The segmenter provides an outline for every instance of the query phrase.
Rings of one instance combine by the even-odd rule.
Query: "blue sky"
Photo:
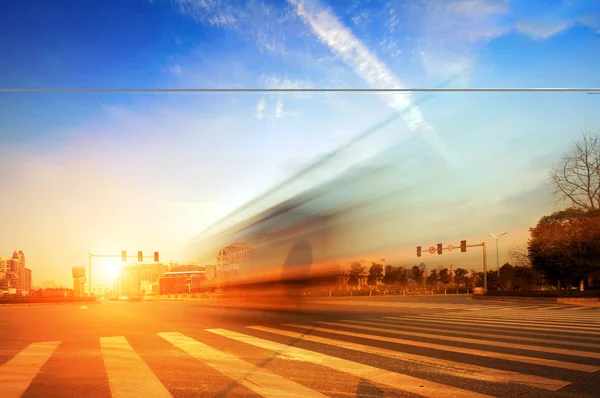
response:
[[[87,87],[237,87],[241,88],[396,87],[600,87],[600,6],[596,0],[300,1],[155,0],[57,1],[5,0],[0,6],[0,88]],[[0,93],[0,183],[7,194],[0,196],[0,216],[7,227],[0,234],[0,256],[22,248],[29,256],[35,280],[68,279],[68,268],[85,262],[87,251],[160,250],[165,260],[179,258],[179,244],[246,201],[366,129],[423,98],[424,94],[403,95],[339,94],[50,94]],[[584,129],[600,129],[599,97],[582,94],[439,93],[379,132],[341,161],[342,168],[397,143],[402,148],[400,161],[412,162],[412,179],[436,181],[424,159],[439,158],[456,179],[437,188],[433,182],[422,192],[435,200],[412,236],[400,236],[398,261],[412,261],[413,243],[425,238],[432,229],[439,231],[430,243],[454,238],[456,227],[440,228],[440,219],[453,226],[460,218],[466,239],[483,239],[497,229],[509,230],[504,246],[525,241],[528,227],[554,206],[548,196],[547,173],[575,134]],[[428,153],[421,157],[412,146]]]

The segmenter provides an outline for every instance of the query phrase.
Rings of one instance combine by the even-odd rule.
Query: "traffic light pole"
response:
[[[91,298],[92,292],[92,274],[91,270],[92,262],[92,258],[124,258],[120,255],[103,255],[88,253],[88,283],[89,295]],[[134,258],[138,259],[139,257],[136,255],[132,255],[130,256],[125,256],[128,258]],[[141,256],[144,258],[153,258],[154,260],[155,256],[153,255],[151,256]]]
[[[484,292],[487,292],[487,247],[486,242],[482,242],[481,244],[467,245],[467,247],[477,247],[481,246],[483,250],[483,270],[484,278],[483,276],[484,282]]]
[[[471,247],[482,247],[483,251],[484,290],[487,293],[487,247],[485,242],[478,244],[467,245],[465,240],[461,242],[460,248],[462,252],[466,251],[466,248]],[[456,247],[452,245],[448,245],[447,247],[443,247],[440,242],[436,247],[431,245],[427,251],[431,254],[435,254],[437,252],[439,256],[445,250],[449,251],[453,251]],[[422,252],[422,247],[417,245],[417,256],[420,257]]]

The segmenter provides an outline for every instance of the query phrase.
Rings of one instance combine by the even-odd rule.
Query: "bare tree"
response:
[[[568,150],[560,161],[550,173],[551,181],[554,187],[554,195],[558,202],[568,203],[571,207],[580,208],[588,210],[600,209],[600,131],[589,131],[582,133],[580,138],[574,141],[572,146]]]
[[[528,247],[524,244],[515,244],[509,248],[508,253],[509,260],[511,265],[519,267],[531,267],[531,262],[529,258],[528,251]]]

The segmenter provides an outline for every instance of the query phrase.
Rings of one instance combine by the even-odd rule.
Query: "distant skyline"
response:
[[[600,128],[599,96],[576,93],[437,93],[421,104],[424,94],[246,94],[0,93],[0,105],[0,254],[22,249],[33,272],[33,286],[50,279],[69,287],[71,267],[87,265],[87,253],[160,252],[162,262],[181,260],[180,245],[229,212],[361,132],[411,104],[420,104],[346,159],[348,164],[386,148],[389,140],[401,145],[395,158],[405,166],[406,179],[422,185],[407,200],[406,232],[397,235],[397,244],[379,257],[397,258],[398,264],[457,260],[476,265],[478,253],[417,259],[414,245],[486,240],[490,246],[489,265],[495,265],[495,246],[489,233],[510,232],[500,240],[502,261],[512,243],[524,243],[539,217],[556,209],[550,195],[547,173],[579,131]],[[302,1],[170,0],[83,1],[5,0],[0,5],[0,87],[265,87],[269,88],[368,87],[595,87],[600,86],[600,4],[595,0]],[[439,169],[451,172],[452,178],[438,183]],[[416,192],[424,201],[413,202]]]

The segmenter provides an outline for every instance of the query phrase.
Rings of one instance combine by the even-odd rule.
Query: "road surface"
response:
[[[0,394],[3,398],[22,397],[64,398],[137,397],[398,397],[422,396],[437,397],[546,397],[597,396],[600,386],[600,309],[561,305],[532,305],[470,300],[466,295],[427,297],[326,298],[303,305],[303,312],[284,312],[234,308],[220,308],[193,301],[104,302],[92,305],[62,304],[0,307]]]

